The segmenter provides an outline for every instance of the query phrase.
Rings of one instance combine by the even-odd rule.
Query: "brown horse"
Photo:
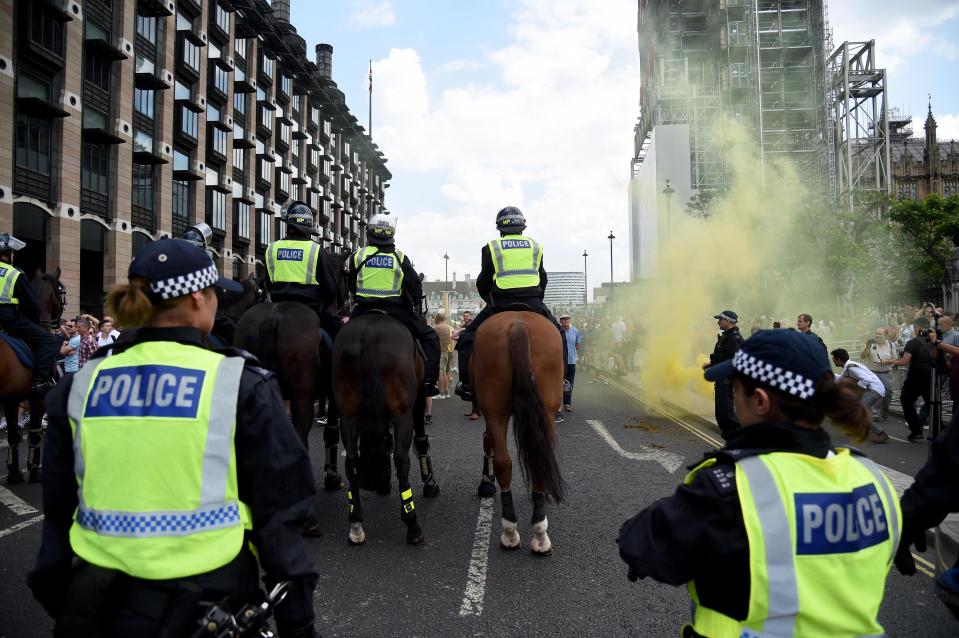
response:
[[[534,554],[547,555],[553,551],[547,531],[545,500],[561,502],[565,489],[556,457],[554,416],[561,407],[563,387],[562,345],[555,326],[543,316],[530,311],[504,311],[491,316],[476,332],[470,375],[474,383],[476,399],[486,423],[484,438],[484,475],[479,488],[480,496],[493,497],[493,474],[500,485],[503,533],[500,540],[502,548],[515,549],[521,545],[511,491],[512,464],[507,445],[508,424],[512,416],[517,453],[526,483],[532,487],[533,516],[531,521],[533,534],[531,545]]]
[[[409,477],[411,445],[415,443],[426,497],[438,497],[440,489],[434,478],[429,451],[429,438],[424,428],[425,396],[423,390],[424,362],[408,329],[400,322],[384,314],[371,313],[352,318],[341,330],[335,342],[333,357],[333,392],[341,417],[341,435],[346,453],[345,467],[349,486],[349,542],[358,545],[365,542],[360,489],[374,490],[383,495],[390,493],[389,453],[392,449],[401,502],[401,518],[407,526],[407,543],[417,545],[424,543],[425,537],[418,523]]]
[[[7,464],[8,473],[6,479],[8,485],[22,483],[24,479],[20,469],[19,446],[23,439],[18,421],[20,402],[27,399],[30,409],[30,419],[28,427],[28,443],[27,466],[30,482],[38,482],[42,479],[41,470],[41,461],[43,437],[42,422],[44,411],[43,397],[32,393],[33,370],[22,365],[11,347],[4,341],[0,340],[0,400],[7,423],[7,439],[8,443]],[[36,274],[31,283],[38,300],[41,312],[39,322],[42,327],[52,329],[59,324],[65,302],[65,290],[59,280],[60,270],[53,274]]]

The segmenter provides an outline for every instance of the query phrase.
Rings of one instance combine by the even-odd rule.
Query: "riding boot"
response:
[[[459,381],[454,390],[455,394],[465,401],[473,401],[473,394],[469,377],[469,366],[471,353],[466,353],[460,352]]]

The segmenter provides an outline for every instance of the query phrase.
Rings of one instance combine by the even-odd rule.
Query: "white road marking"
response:
[[[616,452],[623,457],[631,460],[646,461],[653,461],[658,463],[669,472],[673,473],[683,465],[684,457],[677,454],[640,445],[642,452],[628,452],[621,447],[599,420],[587,419],[586,421],[610,446]]]
[[[24,515],[36,513],[39,511],[18,497],[12,492],[0,485],[0,503],[8,508],[18,515]]]
[[[474,542],[468,572],[468,577],[459,614],[462,617],[473,615],[480,616],[483,610],[487,572],[489,541],[494,508],[494,498],[481,498],[480,507],[474,537]]]
[[[0,539],[43,520],[45,515],[40,515],[19,523],[9,528],[0,531]]]

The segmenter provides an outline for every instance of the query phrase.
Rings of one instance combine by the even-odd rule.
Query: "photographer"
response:
[[[894,367],[908,367],[907,375],[901,388],[900,399],[905,419],[910,431],[908,441],[920,441],[923,435],[923,424],[915,408],[916,401],[921,396],[927,404],[930,400],[930,376],[933,369],[934,357],[929,345],[930,321],[921,315],[913,321],[914,332],[915,336],[906,343],[902,357],[890,363]]]

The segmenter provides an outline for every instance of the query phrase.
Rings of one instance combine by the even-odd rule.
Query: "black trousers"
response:
[[[0,327],[9,334],[24,341],[31,350],[35,359],[34,380],[45,381],[52,378],[56,355],[56,345],[52,334],[22,316],[17,309],[10,305],[0,305]]]
[[[916,409],[915,404],[919,397],[922,397],[927,404],[930,400],[930,381],[929,374],[915,374],[909,373],[903,383],[900,393],[900,398],[903,414],[911,434],[922,434],[923,424]]]
[[[725,440],[727,436],[741,427],[734,409],[732,384],[730,379],[725,379],[715,383],[715,391],[714,395],[715,407],[715,418]]]
[[[563,404],[566,406],[571,406],[572,388],[575,382],[576,364],[566,364],[565,369],[565,380],[569,383],[570,389],[569,391],[564,391]]]
[[[440,344],[438,335],[421,314],[415,312],[408,304],[385,301],[360,301],[350,316],[360,316],[374,310],[383,311],[389,316],[403,323],[419,343],[423,349],[425,357],[424,384],[436,383],[439,377]]]
[[[491,301],[477,314],[462,333],[458,342],[457,349],[466,359],[466,366],[460,365],[460,379],[462,383],[469,384],[469,375],[468,364],[472,353],[476,330],[490,317],[499,312],[508,311],[518,309],[512,304],[520,304],[528,306],[530,310],[542,315],[551,321],[558,330],[563,346],[563,361],[565,370],[565,363],[568,359],[567,349],[568,345],[559,323],[540,298],[536,297],[512,298]]]

